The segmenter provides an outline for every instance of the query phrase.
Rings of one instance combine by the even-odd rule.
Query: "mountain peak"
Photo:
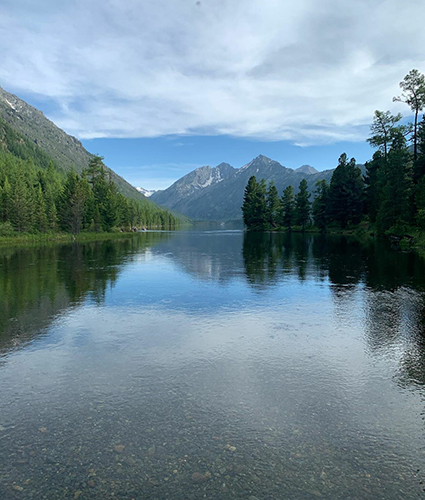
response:
[[[310,175],[318,173],[318,170],[313,167],[309,165],[306,164],[294,170],[296,171],[294,172],[306,173],[304,174]]]
[[[260,154],[253,160],[259,160],[263,162],[268,163],[273,161],[275,161],[264,155]]]

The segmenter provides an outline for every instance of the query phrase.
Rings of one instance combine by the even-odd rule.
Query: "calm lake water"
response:
[[[239,231],[190,231],[170,233],[148,232],[126,240],[30,249],[0,249],[0,499],[222,499],[271,500],[336,499],[406,500],[424,497],[425,463],[425,263],[413,254],[395,253],[382,244],[338,237],[267,234],[245,234]]]

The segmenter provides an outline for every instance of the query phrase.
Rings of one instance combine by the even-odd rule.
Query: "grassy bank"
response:
[[[113,232],[109,233],[85,232],[74,236],[74,235],[67,233],[51,233],[29,234],[19,234],[11,236],[0,236],[0,246],[24,246],[63,243],[88,242],[93,241],[100,241],[112,239],[121,239],[130,238],[139,233],[129,232]]]

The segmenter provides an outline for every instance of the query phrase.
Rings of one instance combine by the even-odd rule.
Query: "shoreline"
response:
[[[136,231],[138,232],[94,233],[96,232],[81,233],[74,235],[67,233],[52,233],[26,234],[10,236],[0,236],[0,247],[11,247],[39,245],[47,244],[45,245],[64,243],[64,244],[103,241],[111,239],[127,239],[141,233],[143,231]]]

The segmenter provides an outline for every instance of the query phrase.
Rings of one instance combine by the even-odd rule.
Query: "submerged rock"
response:
[[[209,472],[205,472],[207,473],[203,474],[199,472],[196,472],[192,474],[192,481],[195,483],[201,483],[205,482],[211,478],[211,473]]]

